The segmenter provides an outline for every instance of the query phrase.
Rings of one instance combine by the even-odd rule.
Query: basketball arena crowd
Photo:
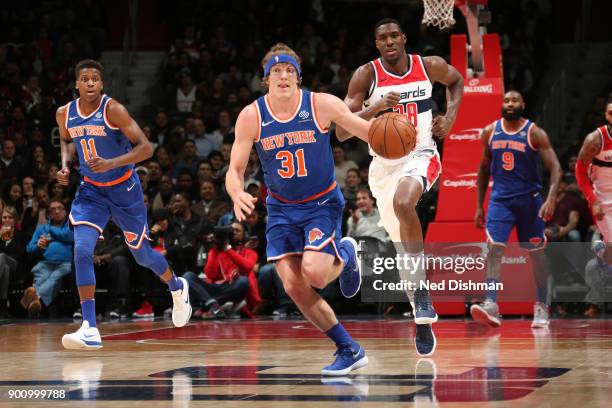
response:
[[[356,8],[345,2],[293,2],[251,0],[237,3],[175,1],[163,11],[171,37],[158,77],[149,113],[132,112],[155,149],[153,158],[136,166],[148,208],[151,245],[166,256],[176,274],[189,280],[195,290],[194,318],[248,318],[258,315],[290,316],[298,313],[274,271],[274,264],[266,261],[266,187],[255,150],[250,156],[245,184],[247,191],[258,198],[256,209],[243,223],[236,223],[224,184],[237,116],[241,109],[263,93],[261,59],[269,45],[282,40],[295,49],[302,59],[303,87],[344,98],[353,69],[376,57],[371,26],[380,18],[393,16],[403,24],[410,52],[448,57],[448,34],[420,26],[421,11],[416,1],[400,7],[364,3]],[[53,1],[2,9],[0,16],[0,213],[0,317],[27,317],[31,318],[80,317],[77,293],[74,289],[73,238],[68,219],[71,202],[80,181],[78,172],[73,170],[69,187],[59,185],[56,176],[60,162],[58,131],[54,116],[57,108],[76,98],[74,66],[83,58],[99,59],[105,49],[107,18],[99,3],[84,0],[75,2]],[[108,318],[163,316],[171,306],[165,285],[134,262],[121,232],[110,222],[97,246],[94,259],[98,290],[98,312]],[[536,85],[545,72],[551,30],[547,29],[550,10],[535,2],[498,2],[489,30],[502,34],[505,86],[524,93],[530,116],[530,102],[538,100]],[[365,144],[354,139],[339,144],[332,133],[336,177],[346,200],[343,234],[388,242],[386,231],[377,225],[379,215],[368,187],[369,155]],[[555,146],[565,173],[557,209],[546,230],[550,242],[590,242],[595,229],[587,206],[573,175],[580,139]],[[402,313],[409,305],[377,307],[341,298],[336,282],[321,291],[340,313]],[[604,122],[604,105],[611,92],[612,82],[593,98],[593,109],[585,117],[581,137]],[[435,188],[418,204],[424,230],[435,215],[437,197]],[[38,294],[41,308],[30,309],[19,301],[26,292]],[[434,113],[444,111],[444,89],[436,87]],[[599,305],[586,303],[572,312],[596,316]],[[585,285],[580,276],[568,275],[555,278]],[[553,312],[563,316],[572,307],[559,303]],[[51,240],[49,230],[62,231]],[[455,30],[465,30],[459,19]]]

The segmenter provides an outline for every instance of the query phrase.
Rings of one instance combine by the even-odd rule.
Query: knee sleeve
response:
[[[74,258],[76,273],[77,286],[88,286],[96,284],[93,262],[93,255],[96,243],[100,234],[98,230],[92,227],[84,225],[76,225],[74,231],[74,238],[75,242],[74,249]]]
[[[155,274],[159,276],[163,275],[168,268],[168,264],[166,260],[163,255],[158,252],[153,250],[150,246],[149,241],[143,240],[141,247],[138,249],[130,249],[137,263],[142,266],[152,270]]]

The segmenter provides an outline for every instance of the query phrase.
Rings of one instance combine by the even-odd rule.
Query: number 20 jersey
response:
[[[106,110],[111,98],[103,94],[98,108],[87,116],[82,115],[80,107],[80,98],[68,103],[66,111],[65,125],[71,138],[75,145],[80,165],[79,171],[86,181],[96,184],[110,183],[123,177],[132,169],[133,165],[124,166],[101,173],[94,173],[87,164],[88,159],[95,156],[107,159],[111,159],[129,152],[132,148],[129,139],[117,128],[110,125],[107,119]]]
[[[303,203],[314,200],[333,190],[336,186],[334,161],[327,128],[323,128],[317,118],[315,108],[315,94],[305,90],[299,90],[299,100],[297,108],[292,117],[286,120],[280,120],[272,111],[267,94],[255,100],[258,116],[259,136],[256,142],[256,148],[264,173],[264,177],[270,196],[284,203]]]
[[[435,147],[435,143],[432,138],[431,130],[432,122],[432,96],[433,86],[426,71],[423,59],[420,55],[408,54],[408,71],[402,75],[397,75],[386,70],[381,58],[371,61],[374,76],[368,97],[364,102],[364,107],[367,107],[381,99],[388,93],[393,91],[400,94],[400,101],[396,106],[378,114],[377,116],[387,112],[396,112],[406,116],[418,130],[417,143],[414,150]],[[402,161],[405,159],[392,160],[377,158],[391,162]]]

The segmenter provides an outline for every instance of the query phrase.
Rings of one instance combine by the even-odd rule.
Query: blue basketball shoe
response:
[[[360,288],[362,282],[361,269],[361,265],[358,258],[358,244],[352,237],[345,237],[341,239],[339,246],[350,254],[349,262],[346,263],[339,277],[340,288],[344,297],[351,298],[357,294]]]
[[[359,345],[355,344],[358,350],[356,350],[348,344],[340,344],[337,350],[334,354],[336,357],[335,361],[331,365],[327,366],[321,370],[321,375],[326,376],[345,376],[350,372],[365,366],[368,364],[368,359],[363,349]]]
[[[418,325],[431,324],[437,322],[438,316],[432,304],[432,301],[428,291],[419,289],[415,291],[414,296],[414,303],[413,307],[414,309],[415,323]]]

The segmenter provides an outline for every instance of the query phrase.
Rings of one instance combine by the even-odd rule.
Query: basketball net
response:
[[[454,0],[423,0],[424,6],[424,13],[422,23],[431,26],[435,26],[442,30],[452,27],[455,23],[455,19],[453,18]]]

